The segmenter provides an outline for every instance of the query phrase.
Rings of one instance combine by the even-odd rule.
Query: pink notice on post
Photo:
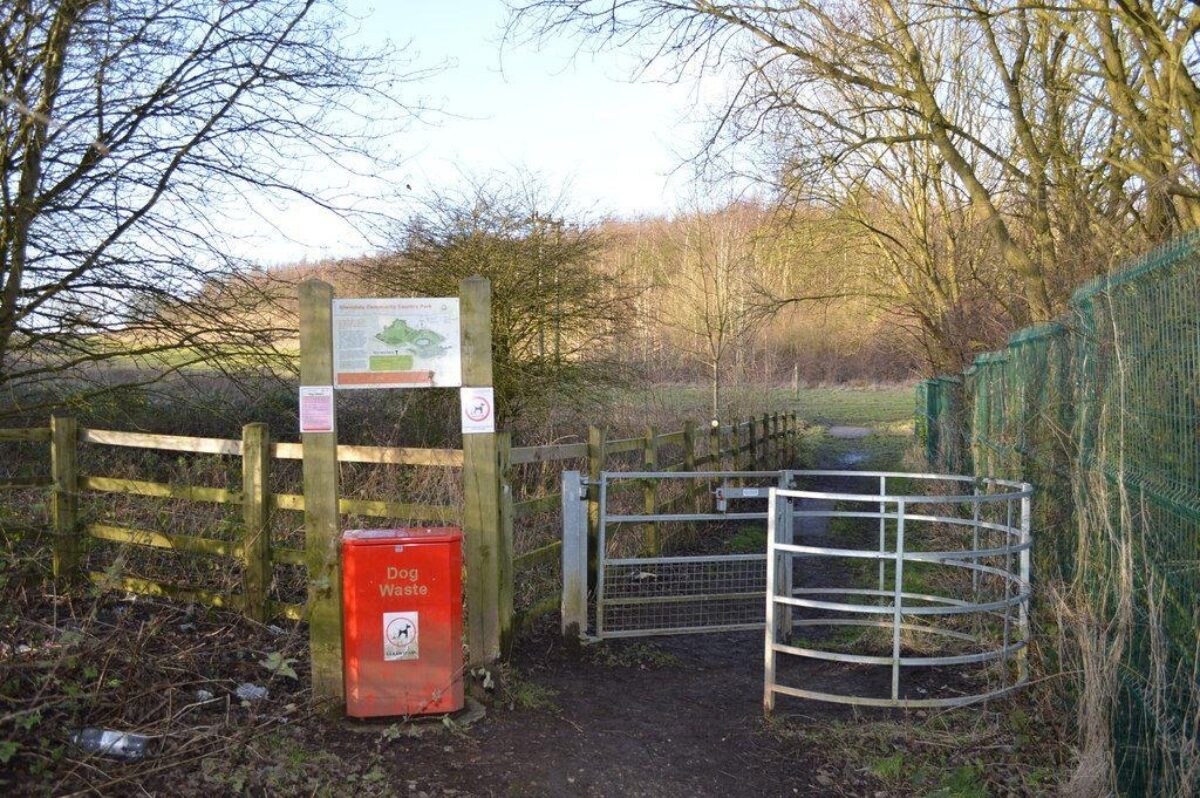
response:
[[[332,432],[334,428],[334,402],[332,386],[301,386],[299,400],[300,420],[300,433],[323,432]]]

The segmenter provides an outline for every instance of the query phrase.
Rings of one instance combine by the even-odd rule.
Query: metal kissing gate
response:
[[[576,471],[563,474],[563,630],[585,636],[588,630],[588,511],[593,513],[595,576],[591,637],[604,638],[764,629],[764,708],[771,712],[778,696],[878,707],[956,707],[999,697],[1028,682],[1028,668],[1032,486],[1027,483],[951,475],[845,471],[727,472],[606,472],[589,484]],[[686,505],[704,493],[697,488],[713,483],[714,512],[634,512],[612,504],[629,484],[647,486],[674,480],[675,505]],[[682,524],[684,532],[673,537],[678,554],[659,556],[645,548],[658,533],[639,539],[614,533],[631,525]],[[750,537],[738,522],[759,522],[766,527],[765,539]],[[743,543],[734,554],[717,545],[741,534]],[[697,524],[719,525],[716,534],[694,532]],[[796,489],[804,481],[820,490]],[[833,528],[832,519],[850,519]]]

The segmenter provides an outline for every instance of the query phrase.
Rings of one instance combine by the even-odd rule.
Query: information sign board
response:
[[[396,298],[382,299],[360,298],[334,300],[332,309],[334,370],[334,386],[339,389],[456,387],[462,384],[459,298]]]

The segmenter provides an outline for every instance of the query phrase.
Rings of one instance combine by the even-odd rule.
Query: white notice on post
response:
[[[495,412],[494,389],[490,387],[463,387],[460,391],[460,398],[463,434],[484,433],[491,433],[495,431]]]
[[[460,315],[458,298],[362,298],[334,300],[332,310],[334,361],[334,386],[339,389],[455,387],[462,385],[461,369]]]
[[[334,432],[334,391],[332,386],[301,386],[299,390],[299,405],[300,433],[329,432]]]

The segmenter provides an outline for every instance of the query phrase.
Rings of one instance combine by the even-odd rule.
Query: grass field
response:
[[[812,426],[806,437],[807,465],[884,470],[900,468],[913,439],[913,389],[911,385],[800,388],[797,392],[789,388],[745,384],[724,389],[722,423],[730,423],[766,413],[795,411],[799,419]],[[678,430],[686,419],[704,425],[711,415],[709,389],[701,385],[651,385],[614,391],[599,397],[598,405],[582,405],[552,414],[552,422],[545,427],[523,431],[522,439],[548,434],[557,439],[582,439],[588,423],[601,423],[616,437],[640,434],[645,427],[653,424],[661,431]],[[829,437],[824,429],[837,425],[869,427],[872,431],[868,437],[849,440]]]
[[[796,394],[789,390],[775,392],[782,400],[785,396],[803,419],[828,424],[845,424],[869,426],[882,424],[911,423],[913,415],[913,387],[909,385],[889,385],[891,386],[850,388],[834,387],[802,389]]]
[[[913,387],[906,384],[863,387],[828,387],[792,389],[750,384],[723,388],[721,421],[725,423],[761,414],[795,410],[801,420],[820,425],[846,424],[878,427],[882,425],[911,424],[913,409]],[[687,418],[700,424],[709,421],[711,414],[709,389],[702,385],[649,385],[613,391],[598,398],[611,425],[619,429],[637,430],[647,424],[675,427]]]

